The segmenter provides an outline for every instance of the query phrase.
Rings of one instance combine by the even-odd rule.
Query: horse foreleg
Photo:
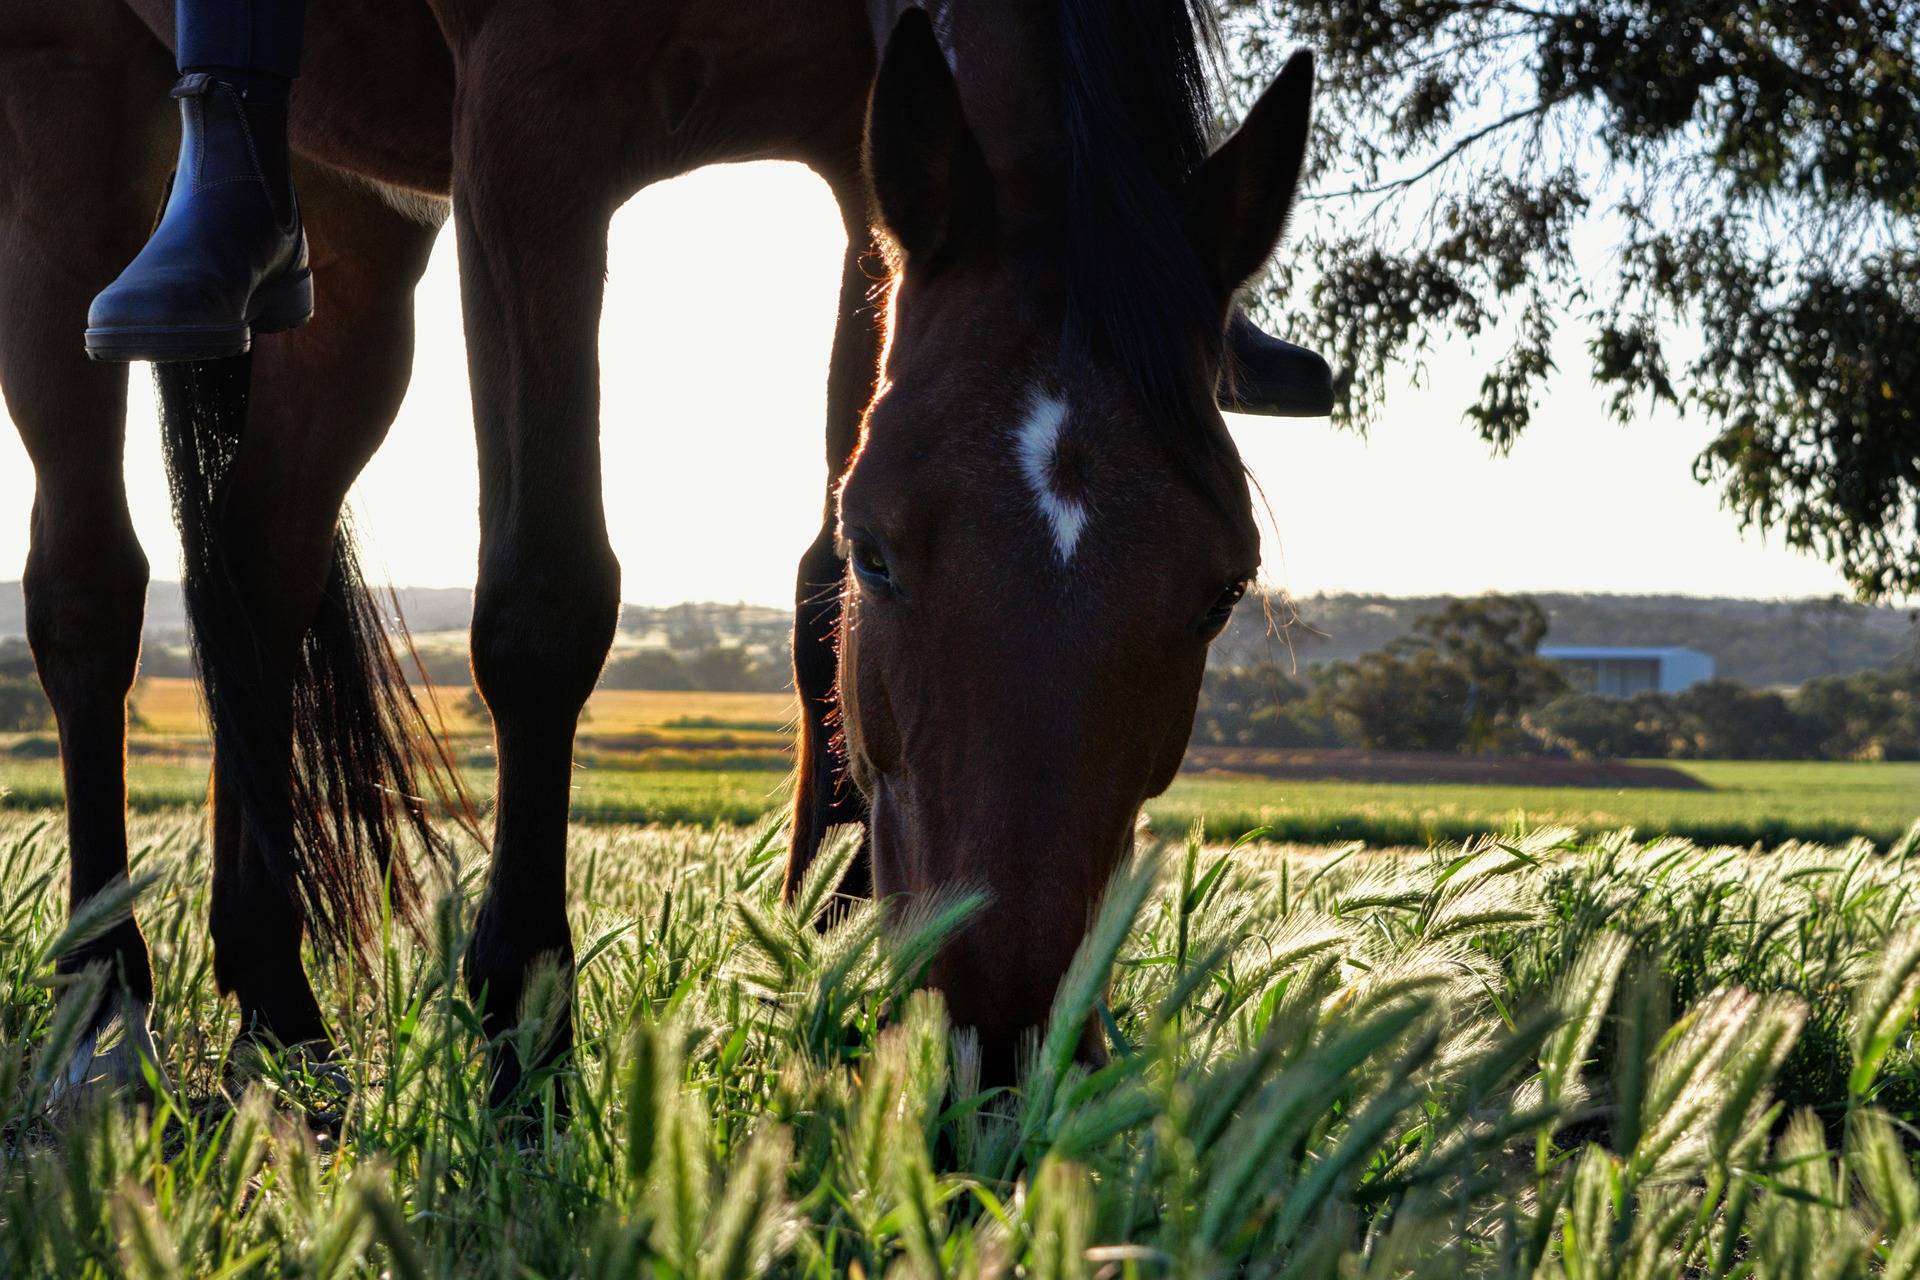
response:
[[[320,305],[308,326],[256,343],[247,424],[221,496],[218,533],[232,597],[244,604],[249,647],[257,660],[244,711],[257,719],[249,740],[256,778],[291,779],[294,705],[303,645],[331,579],[339,514],[348,488],[385,437],[410,381],[413,340],[412,291],[426,265],[437,230],[396,214],[377,195],[318,166],[297,170]],[[213,886],[210,917],[216,982],[240,1005],[242,1037],[290,1045],[327,1043],[327,1026],[301,963],[302,915],[294,887],[277,874],[268,844],[294,842],[292,806],[273,805],[243,823],[244,802],[225,743],[216,752]]]
[[[593,148],[615,132],[552,65],[523,63],[525,44],[488,30],[457,55],[462,77],[455,113],[455,216],[480,474],[481,542],[471,641],[473,676],[493,718],[498,771],[492,860],[465,961],[466,981],[494,1041],[489,1097],[496,1107],[516,1096],[526,1072],[557,1061],[571,1048],[572,941],[567,912],[566,850],[572,744],[578,715],[597,679],[617,623],[620,577],[605,527],[599,446],[598,332],[609,220],[618,194],[590,188],[615,166]],[[549,965],[550,983],[531,980]]]
[[[828,830],[837,824],[865,823],[866,804],[849,779],[837,729],[837,638],[845,564],[837,545],[835,493],[857,441],[861,418],[874,390],[882,335],[879,305],[870,295],[877,286],[878,262],[869,243],[864,196],[840,195],[849,241],[842,272],[837,323],[830,361],[826,411],[827,484],[821,529],[801,559],[796,581],[796,609],[792,646],[799,719],[797,769],[785,892],[791,898],[809,869]],[[870,858],[863,844],[839,889],[850,896],[871,895]],[[836,193],[859,191],[856,183],[835,184]]]
[[[35,490],[24,585],[28,639],[58,727],[70,854],[70,908],[128,882],[125,792],[126,700],[136,672],[149,567],[130,522],[122,465],[128,373],[126,367],[88,362],[80,338],[91,298],[140,246],[165,180],[168,59],[128,14],[104,5],[75,4],[66,9],[29,5],[0,17],[0,171],[0,385],[34,468]],[[137,1077],[136,1051],[151,1057],[146,1024],[153,988],[148,947],[131,916],[56,960],[62,975],[103,964],[109,985],[73,1058],[56,1077],[74,1086],[103,1073]],[[125,1016],[125,1052],[110,1058],[99,1034],[116,1010]],[[33,29],[16,40],[15,21]]]

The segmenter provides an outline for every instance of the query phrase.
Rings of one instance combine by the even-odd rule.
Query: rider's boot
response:
[[[268,72],[220,67],[188,71],[172,90],[181,107],[182,142],[170,195],[156,230],[140,254],[92,304],[84,340],[90,357],[110,361],[214,359],[248,352],[253,335],[294,328],[310,318],[314,305],[306,242],[289,174],[287,123],[289,79]]]

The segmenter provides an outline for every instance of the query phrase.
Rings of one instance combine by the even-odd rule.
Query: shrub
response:
[[[727,692],[775,692],[785,689],[790,681],[786,666],[775,662],[762,660],[739,645],[716,645],[699,650],[683,661],[692,688],[704,691]]]
[[[52,710],[37,679],[30,673],[26,675],[0,675],[0,732],[26,732],[47,728],[52,722]]]
[[[1193,741],[1209,745],[1278,748],[1314,748],[1340,745],[1339,734],[1330,719],[1312,706],[1307,688],[1269,661],[1250,666],[1210,668],[1204,678],[1195,717]]]
[[[738,644],[711,645],[682,656],[670,650],[646,647],[621,654],[608,663],[599,686],[612,689],[685,690],[716,692],[778,692],[787,688],[791,679],[785,662],[777,657],[762,657]]]
[[[1642,695],[1632,700],[1577,693],[1564,695],[1529,713],[1524,723],[1542,747],[1590,759],[1661,756],[1669,746],[1664,732],[1669,718],[1664,700],[1657,695]]]
[[[1752,690],[1731,680],[1717,679],[1696,684],[1672,696],[1670,703],[1687,744],[1686,755],[1711,759],[1800,759],[1812,754],[1817,741],[1815,729],[1798,716],[1779,693]]]
[[[687,672],[675,654],[668,650],[653,648],[643,648],[619,654],[607,663],[600,680],[600,687],[614,689],[683,690],[692,688]]]
[[[1869,671],[1817,679],[1803,686],[1793,698],[1792,707],[1818,738],[1818,751],[1830,758],[1857,760],[1920,760],[1920,665],[1892,671]]]
[[[1325,702],[1349,726],[1361,746],[1371,749],[1455,751],[1468,744],[1470,731],[1469,700],[1472,684],[1468,671],[1436,649],[1416,641],[1404,641],[1329,669],[1323,691]]]

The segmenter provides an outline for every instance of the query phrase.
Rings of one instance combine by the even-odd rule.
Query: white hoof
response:
[[[103,1021],[79,1040],[61,1073],[54,1079],[48,1102],[55,1109],[70,1105],[85,1096],[130,1086],[144,1093],[147,1087],[146,1065],[150,1065],[161,1092],[171,1093],[171,1086],[154,1043],[149,1022],[150,1009],[146,1001],[126,997],[114,999],[112,1010]]]

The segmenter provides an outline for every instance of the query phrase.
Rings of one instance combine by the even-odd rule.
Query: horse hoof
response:
[[[250,1084],[258,1082],[268,1087],[282,1104],[303,1114],[310,1128],[327,1133],[340,1127],[354,1092],[352,1078],[337,1058],[335,1047],[327,1040],[306,1041],[287,1046],[242,1033],[230,1051],[226,1075],[227,1091],[236,1097]]]
[[[156,1085],[160,1093],[172,1093],[172,1087],[153,1040],[150,1025],[150,1007],[146,1001],[130,997],[112,1000],[100,1020],[78,1041],[48,1092],[50,1110],[68,1109],[89,1098],[126,1092],[131,1096],[147,1100]]]
[[[496,1134],[522,1157],[538,1157],[551,1151],[555,1142],[564,1137],[571,1125],[571,1112],[564,1089],[556,1089],[552,1108],[547,1108],[543,1099],[523,1098],[492,1112]]]

